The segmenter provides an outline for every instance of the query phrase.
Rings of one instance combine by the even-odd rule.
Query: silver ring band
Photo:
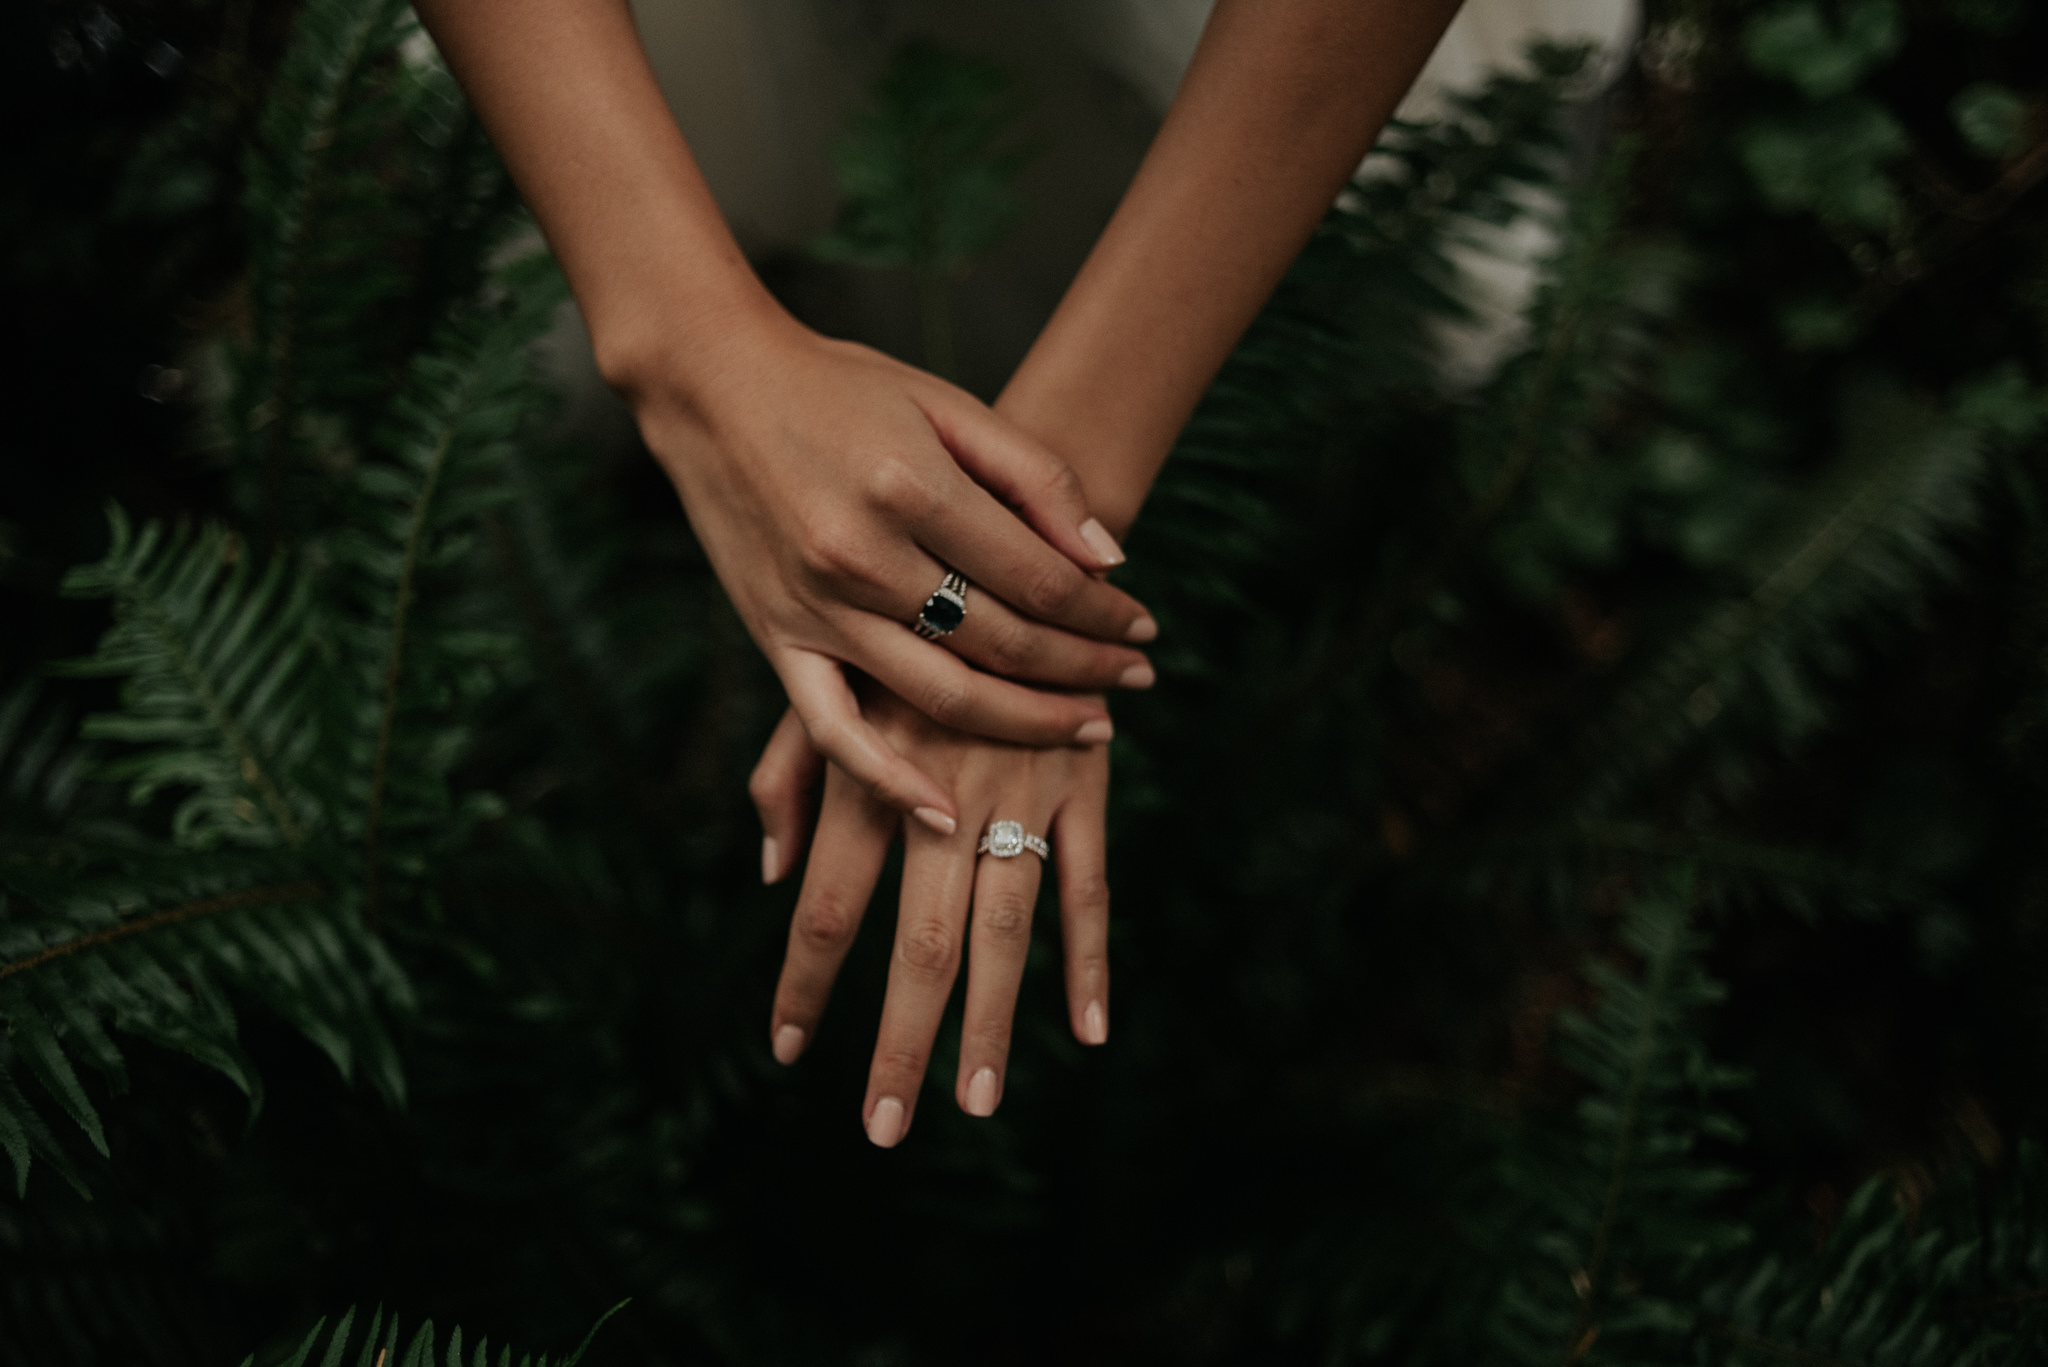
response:
[[[1020,822],[1003,820],[992,822],[977,844],[976,853],[1005,859],[1017,857],[1027,850],[1035,854],[1043,861],[1050,860],[1050,845],[1043,837],[1026,832]]]
[[[964,620],[968,582],[958,571],[948,569],[940,585],[924,603],[910,627],[918,636],[928,640],[938,640],[951,634]]]

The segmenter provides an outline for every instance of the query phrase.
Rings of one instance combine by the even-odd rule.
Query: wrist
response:
[[[800,328],[742,261],[737,271],[724,271],[716,278],[646,282],[613,291],[608,298],[584,305],[599,374],[637,410],[648,401],[677,402],[698,409],[737,359]]]

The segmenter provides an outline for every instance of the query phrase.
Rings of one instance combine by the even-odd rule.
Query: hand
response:
[[[900,904],[882,1019],[863,1109],[864,1126],[872,1143],[891,1148],[908,1133],[931,1049],[966,945],[970,963],[955,1101],[970,1115],[990,1116],[1001,1100],[1014,1011],[1029,946],[1031,921],[1043,869],[1032,852],[1006,859],[975,855],[975,844],[992,820],[1014,820],[1050,841],[1059,882],[1068,1007],[1072,1032],[1083,1044],[1104,1044],[1108,1027],[1107,890],[1104,824],[1109,769],[1106,745],[1027,748],[969,737],[936,725],[899,699],[871,686],[861,700],[878,734],[921,767],[953,786],[962,820],[957,833],[944,837],[904,820],[834,767],[827,769],[812,851],[794,917],[769,1029],[775,1058],[791,1064],[813,1038],[832,986],[874,890],[888,847],[900,835],[906,844]],[[803,844],[807,799],[822,763],[792,714],[784,716],[749,785],[765,828],[764,873],[772,883],[784,874]]]
[[[821,338],[779,314],[752,317],[721,335],[713,365],[637,367],[621,380],[650,447],[670,475],[723,584],[784,685],[812,743],[845,774],[941,831],[951,830],[953,803],[944,788],[881,740],[862,715],[839,662],[852,664],[944,726],[1034,746],[1107,741],[1111,724],[1101,699],[1042,691],[1010,679],[1088,690],[1150,686],[1154,673],[1141,653],[1117,642],[1151,640],[1157,627],[1136,601],[1088,573],[1121,561],[1115,542],[1089,514],[1072,471],[1035,442],[956,388],[861,346]],[[942,645],[919,639],[907,627],[949,567],[962,571],[974,587],[965,621]]]

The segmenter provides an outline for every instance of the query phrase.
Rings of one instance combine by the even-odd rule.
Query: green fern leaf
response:
[[[401,1327],[397,1315],[387,1318],[380,1306],[373,1314],[356,1354],[355,1367],[436,1367],[437,1339],[431,1318],[422,1322],[401,1354],[397,1351]],[[325,1350],[318,1367],[343,1367],[351,1342],[356,1310],[352,1307],[342,1315],[329,1333],[325,1317],[316,1322],[294,1352],[277,1367],[306,1367],[325,1340]],[[600,1329],[628,1303],[623,1300],[599,1317],[575,1349],[553,1361],[553,1367],[575,1367],[582,1362]],[[457,1325],[446,1340],[445,1367],[463,1367],[463,1330]],[[473,1367],[485,1367],[488,1362],[488,1340],[478,1340],[472,1360]],[[502,1367],[511,1367],[511,1349],[500,1349]],[[536,1360],[529,1354],[519,1357],[520,1367],[536,1367]],[[551,1359],[544,1353],[537,1361],[537,1367],[549,1367]],[[243,1360],[242,1367],[253,1367],[254,1355]]]
[[[551,259],[537,256],[507,267],[489,300],[452,318],[414,365],[380,435],[381,458],[365,461],[357,476],[349,528],[332,542],[342,600],[335,614],[354,685],[341,731],[347,780],[344,829],[363,844],[373,907],[394,841],[413,873],[421,866],[407,843],[451,841],[485,806],[458,807],[447,787],[447,774],[463,747],[465,734],[455,717],[490,684],[491,665],[507,651],[504,635],[434,618],[426,591],[469,551],[479,513],[506,497],[501,471],[512,445],[548,398],[532,378],[529,351],[563,295]]]
[[[53,896],[43,878],[12,865],[0,870],[0,883],[36,887],[37,906],[11,902],[0,914],[0,1018],[8,1029],[0,1060],[0,1136],[23,1186],[32,1155],[53,1156],[47,1129],[9,1075],[24,1066],[103,1155],[108,1147],[97,1111],[79,1075],[80,1064],[98,1072],[118,1094],[126,1080],[121,1053],[107,1027],[185,1054],[220,1072],[258,1103],[261,1085],[238,1045],[228,990],[257,999],[291,1022],[326,1052],[345,1077],[360,1070],[394,1103],[403,1099],[404,1081],[384,1016],[411,1006],[410,988],[380,944],[365,933],[352,900],[292,874],[291,868],[230,861],[210,873],[194,867],[188,855],[184,873],[150,899],[140,896],[134,876],[107,875],[100,891],[75,878],[68,893]]]
[[[177,807],[172,830],[180,843],[198,849],[222,844],[299,846],[318,815],[315,799],[296,782],[297,772],[316,740],[295,686],[311,647],[310,600],[305,586],[279,558],[260,574],[252,571],[239,539],[216,527],[168,532],[154,523],[135,533],[121,508],[108,509],[112,545],[102,562],[73,570],[62,583],[67,596],[111,598],[116,619],[93,656],[58,666],[58,672],[89,676],[125,676],[120,711],[88,718],[83,734],[136,747],[107,766],[108,776],[128,780],[131,801],[142,805],[168,785],[195,789]]]

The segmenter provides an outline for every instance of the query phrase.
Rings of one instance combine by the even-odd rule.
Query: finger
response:
[[[858,929],[901,817],[835,768],[828,772],[815,842],[791,924],[789,940],[771,1014],[770,1043],[779,1063],[793,1063],[813,1038],[833,984]]]
[[[1103,641],[1142,642],[1157,638],[1157,624],[1134,598],[1078,567],[963,473],[957,480],[945,479],[937,493],[926,501],[912,527],[920,544],[939,559],[960,570],[971,582],[1033,618]]]
[[[1107,946],[1110,898],[1106,874],[1105,806],[1106,784],[1086,784],[1062,806],[1053,823],[1052,844],[1059,882],[1063,952],[1070,1021],[1074,1036],[1085,1045],[1101,1045],[1108,1037],[1109,964]]]
[[[962,938],[974,874],[973,846],[965,834],[943,838],[915,826],[907,828],[901,899],[881,1023],[862,1115],[869,1139],[879,1147],[894,1147],[908,1131],[931,1051],[958,968]]]
[[[807,650],[792,649],[776,661],[777,672],[811,742],[817,751],[889,806],[910,815],[937,832],[949,834],[956,828],[955,805],[947,791],[916,767],[901,757],[861,714],[858,703],[837,661]],[[930,653],[951,662],[956,669],[966,669],[941,650]],[[920,644],[914,636],[892,631],[913,645]]]
[[[987,671],[1014,679],[1071,689],[1150,688],[1157,679],[1154,669],[1142,653],[1130,648],[1103,643],[1037,622],[1018,613],[991,593],[976,593],[959,627],[942,641],[949,650]]]
[[[1103,744],[1113,736],[1113,726],[1100,698],[1047,692],[997,678],[971,668],[955,655],[875,617],[849,624],[848,634],[857,649],[856,663],[894,693],[942,725],[988,738],[1035,746]]]
[[[1016,510],[1041,537],[1078,566],[1097,572],[1123,564],[1125,556],[1115,539],[1089,509],[1082,483],[1070,465],[1008,421],[980,404],[933,403],[925,405],[926,417],[961,467],[979,483]]]
[[[1019,613],[993,592],[969,588],[968,606],[957,627],[941,640],[946,649],[993,673],[1067,689],[1149,688],[1157,678],[1144,653],[1052,627]],[[917,563],[904,565],[894,576],[903,589],[886,596],[873,585],[850,596],[852,601],[881,615],[911,625],[948,573],[944,565],[912,547],[908,556]],[[924,590],[923,596],[914,596],[913,585]]]
[[[749,790],[763,829],[762,882],[773,885],[785,877],[800,856],[808,832],[810,812],[809,800],[823,770],[823,759],[810,740],[795,709],[789,707],[783,715],[749,778]]]
[[[969,965],[956,1100],[966,1113],[983,1118],[993,1114],[1001,1099],[1015,1010],[1029,949],[1032,918],[1042,873],[1039,857],[1029,852],[1009,858],[982,855],[977,869],[969,944]],[[1042,815],[1022,822],[1027,832],[1042,833],[1047,825]],[[995,818],[1019,819],[1017,815],[998,808]]]

